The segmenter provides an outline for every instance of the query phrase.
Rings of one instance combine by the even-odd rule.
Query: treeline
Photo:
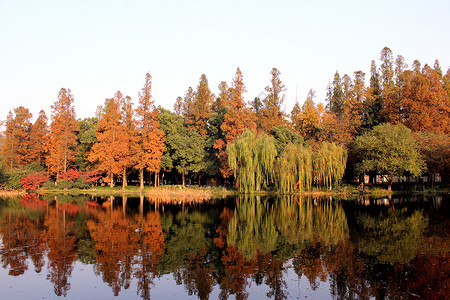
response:
[[[311,89],[303,105],[295,104],[290,114],[282,110],[286,88],[277,69],[272,69],[269,85],[265,89],[268,96],[247,101],[243,97],[246,91],[243,76],[239,67],[230,84],[224,81],[218,85],[218,95],[214,95],[209,86],[206,75],[202,75],[196,88],[189,87],[184,96],[176,99],[173,112],[156,106],[151,93],[151,75],[147,74],[136,106],[130,97],[118,92],[97,109],[95,117],[77,120],[74,110],[74,97],[69,89],[61,89],[53,106],[49,124],[45,111],[41,111],[34,124],[29,109],[18,107],[7,116],[1,150],[5,186],[12,173],[26,174],[41,171],[43,176],[59,183],[71,169],[79,169],[82,178],[93,183],[101,179],[112,186],[120,180],[125,187],[130,178],[138,178],[142,188],[146,181],[159,185],[161,180],[165,183],[183,183],[194,180],[199,183],[236,185],[243,191],[255,191],[272,187],[287,192],[318,187],[330,188],[340,183],[345,173],[349,178],[361,174],[384,175],[391,184],[394,177],[418,176],[427,171],[430,175],[439,173],[445,182],[448,178],[450,162],[450,68],[444,76],[437,59],[433,67],[421,65],[416,59],[410,69],[400,54],[395,60],[392,51],[387,47],[381,51],[379,68],[373,60],[367,85],[365,72],[357,71],[352,76],[336,73],[327,88],[326,105],[315,101],[315,91]],[[155,176],[148,180],[148,174]]]

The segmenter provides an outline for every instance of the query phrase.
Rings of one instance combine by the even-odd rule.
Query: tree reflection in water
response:
[[[55,295],[70,296],[70,280],[76,262],[93,265],[95,274],[111,287],[113,295],[119,295],[123,289],[134,287],[138,298],[150,299],[152,288],[157,287],[162,276],[170,273],[176,283],[183,286],[187,294],[204,300],[213,297],[247,299],[251,290],[264,287],[267,298],[285,299],[292,295],[291,276],[306,279],[313,292],[322,289],[321,283],[329,282],[331,299],[408,298],[419,296],[428,299],[441,299],[450,293],[450,239],[448,215],[444,203],[439,211],[432,211],[426,214],[423,208],[392,207],[374,210],[330,199],[295,198],[288,196],[273,198],[254,196],[245,196],[231,203],[194,206],[165,205],[151,202],[148,198],[137,199],[124,197],[78,198],[71,196],[49,197],[44,201],[34,194],[0,203],[0,233],[2,237],[1,262],[10,276],[20,276],[30,271],[28,265],[33,264],[35,273],[42,272],[47,257],[47,279],[53,284]],[[430,216],[439,221],[430,226]]]

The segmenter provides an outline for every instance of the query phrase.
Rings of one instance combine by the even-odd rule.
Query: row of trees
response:
[[[409,70],[401,55],[394,61],[392,51],[385,47],[381,53],[379,69],[372,60],[369,86],[365,85],[365,74],[360,71],[354,72],[353,77],[336,73],[327,90],[326,106],[315,102],[315,92],[311,88],[303,105],[296,102],[289,116],[283,109],[286,88],[277,69],[272,69],[270,83],[265,89],[267,96],[247,102],[243,97],[246,91],[242,73],[238,67],[230,85],[226,81],[219,83],[217,96],[212,93],[206,76],[202,75],[196,89],[189,87],[184,96],[176,99],[174,112],[155,106],[151,91],[151,75],[147,74],[135,108],[131,98],[118,92],[97,109],[96,117],[77,120],[74,111],[72,91],[62,88],[52,109],[50,127],[45,112],[41,111],[36,121],[32,124],[32,116],[28,109],[20,106],[8,114],[1,150],[3,165],[10,170],[35,162],[41,164],[58,182],[60,174],[74,168],[81,170],[98,170],[103,173],[104,180],[112,186],[118,178],[126,185],[130,174],[139,177],[141,188],[144,183],[144,173],[154,173],[156,185],[161,178],[180,175],[183,185],[187,176],[200,182],[206,178],[225,182],[234,180],[244,190],[257,190],[273,184],[282,190],[291,191],[297,182],[299,188],[310,188],[313,183],[326,187],[341,180],[348,156],[347,173],[351,177],[359,173],[375,173],[381,170],[362,162],[380,149],[364,149],[356,142],[357,138],[372,131],[374,127],[387,123],[409,128],[415,139],[409,144],[401,144],[402,150],[407,153],[414,149],[420,150],[415,165],[420,166],[413,171],[401,160],[394,176],[418,175],[424,170],[423,157],[430,173],[439,173],[445,177],[449,175],[450,115],[450,70],[444,75],[437,60],[432,68],[426,65],[422,68],[417,60]],[[253,134],[252,147],[243,146],[245,151],[239,152],[239,143],[244,140]],[[386,152],[378,159],[388,159],[390,154]]]

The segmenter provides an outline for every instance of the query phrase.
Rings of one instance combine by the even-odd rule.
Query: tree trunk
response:
[[[139,171],[140,185],[140,189],[143,190],[144,188],[144,171],[142,167]]]
[[[184,189],[185,186],[185,174],[183,170],[182,175],[182,185]]]
[[[127,175],[126,168],[124,168],[123,171],[123,180],[122,189],[124,190],[127,185]]]
[[[110,176],[110,187],[113,188],[114,187],[113,174],[111,171]]]
[[[158,184],[157,181],[158,177],[157,179],[157,172],[156,171],[154,177],[155,175],[154,179],[155,181],[154,185],[156,188]]]

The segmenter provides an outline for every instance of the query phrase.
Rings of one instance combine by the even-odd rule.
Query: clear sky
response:
[[[35,117],[42,108],[50,118],[51,108],[61,87],[70,88],[75,98],[75,110],[79,118],[94,116],[97,107],[119,90],[137,103],[137,94],[144,84],[145,74],[149,71],[153,78],[153,93],[156,104],[172,110],[176,96],[183,96],[189,86],[196,88],[202,74],[206,74],[211,90],[217,95],[220,81],[231,82],[237,67],[241,67],[248,92],[245,96],[247,101],[259,95],[269,83],[271,69],[275,67],[280,70],[282,80],[287,87],[285,109],[289,114],[297,96],[299,104],[303,103],[310,88],[316,90],[318,102],[324,100],[327,85],[337,69],[341,75],[359,70],[366,72],[366,83],[372,58],[379,64],[380,52],[384,46],[390,47],[395,56],[402,54],[410,67],[415,59],[431,65],[438,58],[444,73],[450,65],[450,1],[394,1],[324,1],[318,0],[300,1],[175,1],[132,1],[0,0],[0,119],[5,120],[8,112],[18,106],[28,107]]]

